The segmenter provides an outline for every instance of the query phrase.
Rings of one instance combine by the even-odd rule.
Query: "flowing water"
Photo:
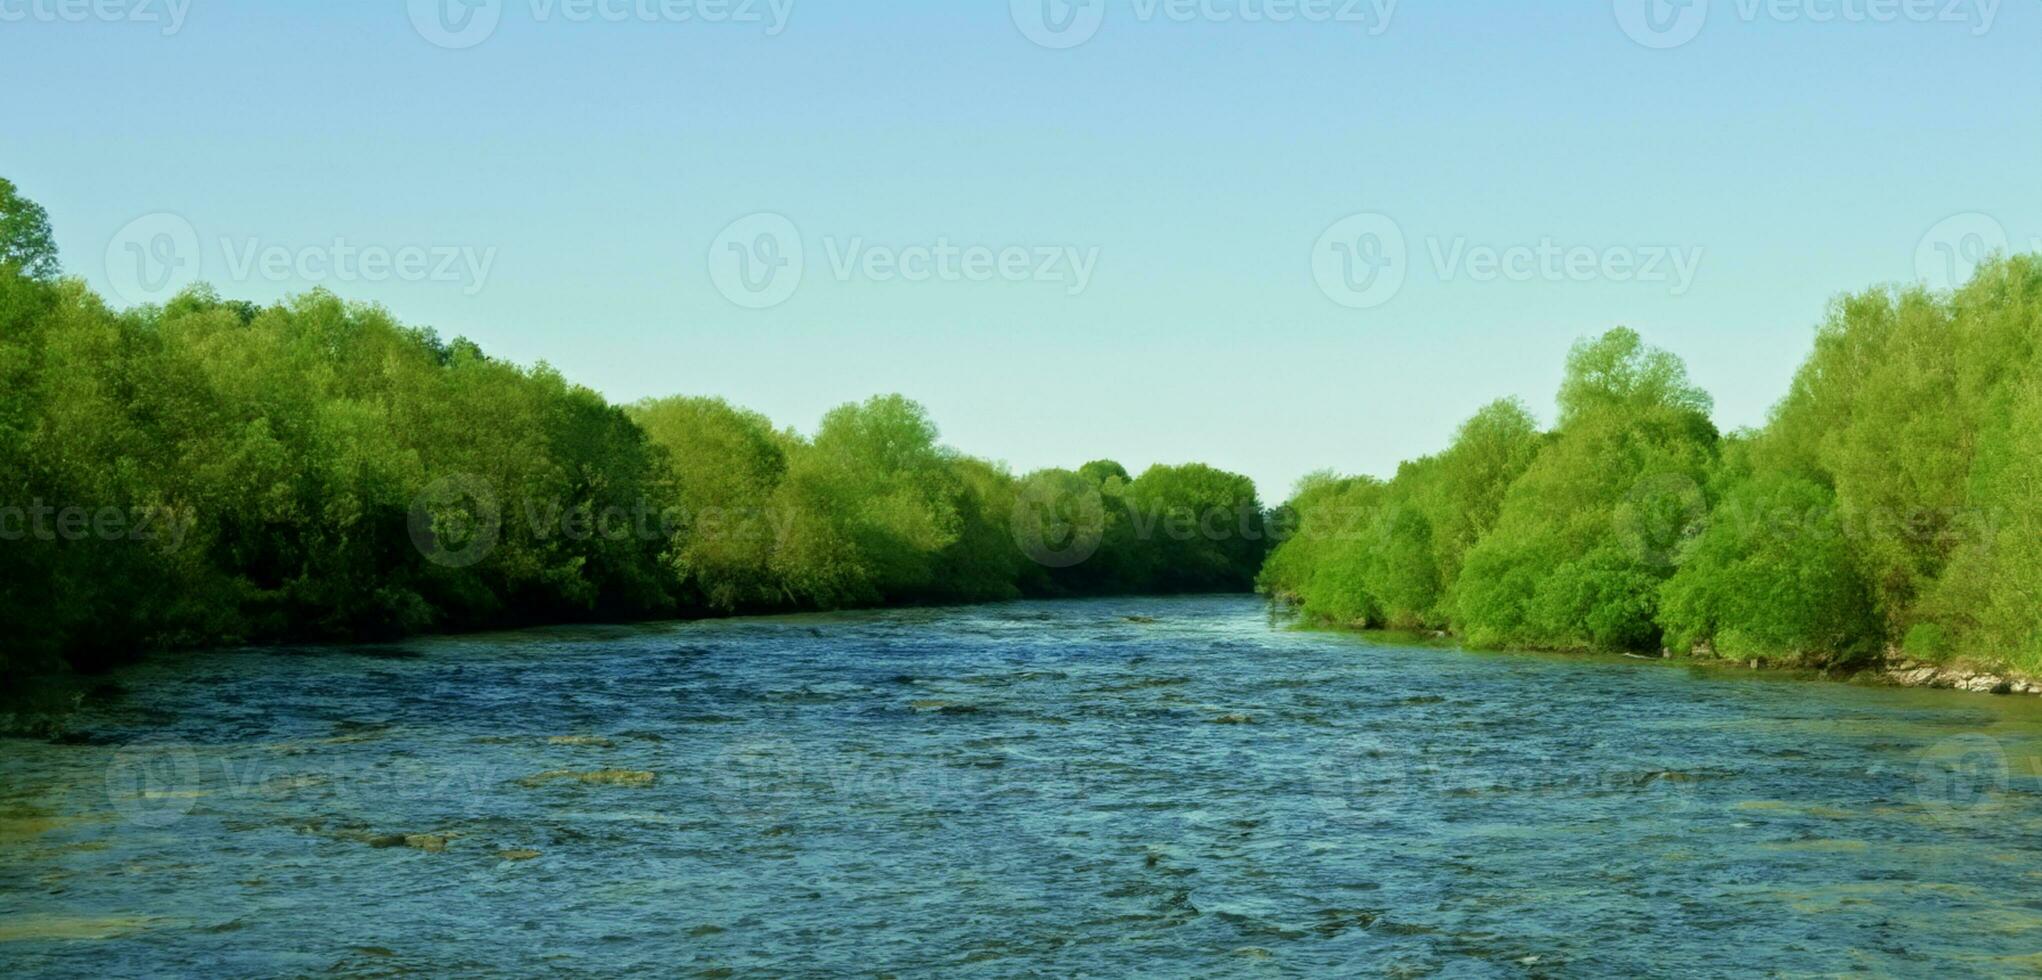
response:
[[[1043,603],[526,632],[417,641],[398,648],[255,650],[168,657],[122,672],[86,702],[66,743],[0,742],[0,974],[510,975],[1291,975],[1314,972],[1481,976],[1734,972],[2002,975],[2042,970],[2042,706],[2032,700],[1898,690],[1615,659],[1486,654],[1291,629],[1255,600],[1233,597]]]

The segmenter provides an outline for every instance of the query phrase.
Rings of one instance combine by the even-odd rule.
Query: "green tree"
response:
[[[58,253],[45,210],[38,204],[22,196],[11,181],[0,177],[0,266],[12,266],[30,278],[45,280],[54,279],[60,272]]]
[[[895,394],[837,408],[825,416],[813,441],[799,446],[790,456],[788,474],[775,501],[786,525],[775,555],[775,569],[799,600],[826,608],[915,599],[928,593],[936,555],[958,539],[961,524],[956,501],[960,491],[950,464],[954,454],[939,446],[937,429],[920,406]]]
[[[1124,504],[1129,514],[1129,526],[1139,547],[1154,557],[1146,565],[1148,591],[1175,592],[1248,591],[1270,546],[1256,489],[1248,478],[1199,463],[1176,466],[1153,465],[1127,487]]]
[[[1870,590],[1857,572],[1828,486],[1777,472],[1737,480],[1711,515],[1706,528],[1685,550],[1677,573],[1662,586],[1660,614],[1669,645],[1684,652],[1705,643],[1722,656],[1823,662],[1856,659],[1876,652],[1869,641],[1877,635]]]
[[[1382,625],[1380,601],[1367,581],[1367,562],[1387,486],[1381,481],[1368,477],[1341,478],[1325,471],[1309,475],[1299,483],[1290,502],[1277,514],[1283,539],[1269,556],[1258,577],[1259,590],[1297,603],[1308,616],[1339,624],[1362,627]]]
[[[1505,496],[1493,530],[1470,551],[1456,587],[1456,623],[1476,645],[1620,649],[1650,648],[1657,642],[1656,597],[1683,539],[1708,511],[1702,490],[1714,460],[1717,433],[1707,416],[1709,397],[1689,383],[1677,357],[1645,346],[1635,332],[1620,328],[1574,347],[1560,396],[1561,426]]]
[[[786,441],[763,416],[728,405],[720,399],[675,397],[638,403],[631,416],[665,452],[674,482],[674,537],[667,558],[681,583],[705,606],[722,611],[773,606],[785,600],[772,565],[777,526],[773,498],[788,469]]]

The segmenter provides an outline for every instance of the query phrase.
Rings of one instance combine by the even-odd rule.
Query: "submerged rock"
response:
[[[552,745],[586,747],[610,748],[614,747],[614,743],[610,739],[599,736],[583,735],[565,735],[549,737],[548,743]]]
[[[519,862],[532,860],[542,856],[540,851],[528,849],[506,849],[497,851],[497,855],[501,860]]]
[[[34,808],[24,808],[0,813],[0,845],[12,847],[58,829],[81,825],[87,822],[86,817],[69,815],[58,816]]]
[[[157,928],[170,924],[170,920],[153,916],[99,916],[29,915],[23,914],[0,921],[0,943],[24,941],[39,942],[113,939],[136,932]]]
[[[657,774],[647,771],[606,769],[593,771],[551,770],[515,780],[515,784],[529,788],[534,788],[560,781],[575,781],[588,785],[644,787],[656,782]]]
[[[345,832],[340,835],[344,839],[358,840],[375,849],[406,847],[432,853],[444,852],[452,834],[430,834],[392,833],[376,834]]]
[[[1249,715],[1237,713],[1228,713],[1212,719],[1210,723],[1225,725],[1246,725],[1255,723],[1253,718]]]

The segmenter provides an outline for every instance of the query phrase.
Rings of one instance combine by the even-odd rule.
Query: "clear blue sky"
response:
[[[570,17],[572,0],[505,0],[482,43],[454,50],[428,41],[402,0],[338,3],[124,0],[138,20],[68,22],[57,0],[0,0],[0,172],[49,208],[68,270],[118,294],[107,259],[135,218],[168,211],[190,224],[204,275],[229,295],[265,300],[310,288],[323,265],[271,276],[246,265],[248,250],[425,247],[490,253],[488,274],[448,282],[389,274],[325,285],[522,362],[544,360],[618,401],[677,392],[719,395],[806,430],[832,404],[893,390],[925,402],[954,446],[1025,469],[1110,455],[1131,467],[1198,459],[1251,474],[1271,500],[1313,468],[1379,473],[1443,445],[1458,422],[1491,398],[1518,394],[1547,418],[1568,344],[1620,323],[1683,355],[1727,427],[1759,423],[1786,385],[1828,300],[1842,291],[1917,278],[1923,236],[1950,215],[1985,213],[2023,249],[2042,230],[2042,3],[1959,3],[1964,22],[1808,18],[1881,9],[1884,0],[1712,0],[1660,11],[1674,48],[1641,45],[1620,26],[1627,1],[1405,0],[1382,22],[1175,19],[1142,0],[1107,0],[1093,37],[1061,50],[1029,40],[1027,3],[795,0],[785,27],[653,17],[613,0],[624,22]],[[1098,250],[1085,290],[1056,281],[904,281],[835,272],[832,251],[949,243]],[[756,212],[780,213],[797,228],[806,260],[798,288],[779,306],[748,310],[719,293],[709,262],[725,226]],[[1545,274],[1515,282],[1433,257],[1541,244],[1700,253],[1691,284]],[[1344,307],[1316,285],[1314,251],[1329,226],[1352,213],[1386,214],[1406,240],[1402,287],[1377,306]],[[1212,11],[1261,12],[1270,0],[1205,0]]]

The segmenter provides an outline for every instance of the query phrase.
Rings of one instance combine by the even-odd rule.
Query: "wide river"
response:
[[[0,975],[396,975],[1289,975],[1308,973],[1482,976],[1749,972],[1998,975],[2042,971],[2042,705],[2031,699],[1891,689],[1622,659],[1473,653],[1289,628],[1256,599],[1230,597],[1036,603],[465,636],[380,648],[259,650],[167,657],[121,672],[87,701],[65,743],[0,741]]]

